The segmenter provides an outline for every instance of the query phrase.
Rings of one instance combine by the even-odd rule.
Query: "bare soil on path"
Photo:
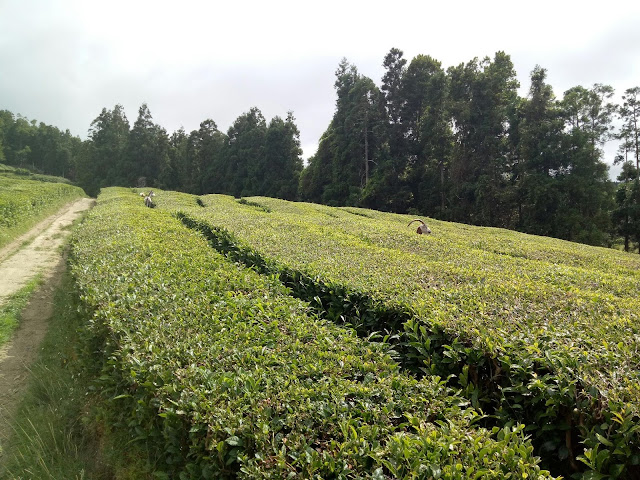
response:
[[[58,213],[41,222],[28,232],[4,248],[0,250],[0,305],[38,274],[43,274],[43,282],[34,293],[27,306],[21,315],[20,325],[9,342],[0,348],[0,457],[2,445],[10,434],[10,420],[13,416],[18,403],[27,386],[29,367],[36,358],[39,346],[46,332],[48,321],[52,313],[54,291],[60,281],[66,265],[62,249],[70,232],[72,223],[96,202],[91,199],[80,199],[63,207]]]

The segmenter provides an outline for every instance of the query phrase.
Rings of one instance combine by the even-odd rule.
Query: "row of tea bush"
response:
[[[388,345],[360,338],[352,330],[318,318],[307,303],[294,298],[274,275],[262,275],[213,251],[202,236],[184,226],[168,209],[146,209],[136,194],[126,189],[104,189],[94,209],[76,231],[72,240],[71,267],[87,317],[87,367],[94,371],[105,406],[103,414],[114,428],[128,432],[132,442],[146,447],[155,476],[173,478],[376,478],[549,478],[548,472],[541,470],[521,424],[488,429],[480,426],[482,416],[437,376],[426,375],[419,379],[401,370],[387,353]],[[169,195],[162,191],[154,199],[161,206]]]
[[[588,475],[608,475],[614,478],[632,478],[640,470],[640,377],[638,361],[640,349],[640,301],[635,293],[640,275],[640,260],[625,253],[500,230],[430,220],[434,235],[420,236],[406,226],[411,217],[351,208],[336,208],[264,198],[238,199],[216,195],[197,197],[169,192],[158,201],[159,208],[177,213],[185,224],[204,233],[214,247],[229,256],[267,274],[277,275],[296,295],[310,302],[329,319],[349,322],[365,336],[377,331],[394,338],[399,360],[409,371],[447,376],[472,403],[497,417],[498,423],[524,422],[548,463],[567,473],[586,470]]]

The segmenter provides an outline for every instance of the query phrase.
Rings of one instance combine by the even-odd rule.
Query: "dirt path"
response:
[[[69,232],[68,228],[77,217],[92,205],[93,199],[81,199],[66,206],[55,215],[37,225],[28,233],[20,237],[0,251],[0,303],[17,291],[38,273],[52,270],[60,258],[60,248],[64,243]],[[20,248],[28,240],[33,239],[28,245]]]
[[[66,266],[62,254],[62,246],[67,239],[72,222],[93,205],[94,199],[81,199],[66,206],[53,216],[37,225],[30,231],[0,251],[0,304],[4,303],[7,297],[16,292],[37,274],[42,273],[44,281],[33,295],[28,305],[21,315],[21,322],[11,341],[0,348],[0,446],[9,434],[8,419],[12,418],[18,402],[27,385],[28,367],[36,358],[38,347],[46,332],[48,321],[52,313],[53,294]],[[32,239],[28,245],[21,246]]]

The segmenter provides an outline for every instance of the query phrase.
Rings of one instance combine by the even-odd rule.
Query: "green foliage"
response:
[[[10,339],[13,332],[18,326],[21,312],[26,306],[33,292],[42,279],[38,276],[32,280],[25,286],[9,298],[4,300],[0,307],[0,347]]]
[[[130,125],[122,106],[117,103],[112,110],[102,109],[100,114],[91,124],[89,131],[90,141],[87,146],[87,151],[83,162],[79,165],[78,176],[78,181],[89,195],[96,197],[102,187],[110,185],[127,185],[129,170],[127,163],[127,152],[130,130]]]
[[[265,170],[264,162],[265,158],[264,151],[266,142],[267,128],[265,119],[259,109],[253,107],[250,111],[238,117],[228,131],[228,147],[226,151],[227,160],[226,165],[226,181],[229,185],[224,192],[237,196],[243,196],[252,195],[259,191],[258,185]]]
[[[28,177],[28,179],[42,182],[59,183],[63,183],[71,185],[74,184],[67,178],[50,175],[35,173],[26,168],[18,168],[7,165],[0,164],[0,175],[7,178],[11,178],[22,177],[20,178]]]
[[[284,120],[275,116],[268,125],[259,109],[255,108],[237,118],[226,134],[219,131],[215,122],[209,118],[201,122],[199,128],[187,134],[182,128],[169,136],[164,128],[154,123],[148,107],[145,103],[140,107],[137,120],[131,129],[121,104],[110,110],[104,109],[92,123],[81,161],[78,162],[78,181],[89,194],[96,196],[102,187],[115,185],[145,187],[154,186],[197,194],[216,192],[237,195],[267,195],[289,199],[297,198],[299,178],[303,167],[298,130],[292,112]]]
[[[270,208],[263,205],[257,202],[248,200],[244,198],[241,198],[237,200],[238,204],[251,206],[268,213],[271,211]],[[200,205],[204,207],[204,204]]]
[[[148,184],[155,185],[161,176],[168,161],[168,148],[169,144],[166,132],[162,127],[153,123],[151,114],[146,104],[141,105],[138,117],[129,134],[123,173],[126,177],[121,185],[136,185],[144,188]]]
[[[612,221],[616,228],[616,232],[624,238],[624,248],[626,252],[630,251],[630,241],[633,240],[640,245],[640,182],[636,180],[631,181],[627,178],[618,185],[615,198],[617,208],[612,213]],[[631,172],[634,176],[636,172]],[[630,166],[630,164],[625,165]]]
[[[38,358],[29,368],[29,383],[25,395],[21,398],[15,417],[11,423],[12,436],[2,446],[3,460],[0,464],[0,478],[50,480],[91,478],[96,480],[116,478],[102,464],[99,444],[101,440],[99,431],[85,431],[84,412],[88,407],[87,400],[88,377],[84,375],[77,360],[78,332],[84,320],[80,314],[71,279],[66,274],[54,298],[54,308],[45,337],[38,350]]]
[[[473,404],[492,414],[498,423],[523,422],[548,462],[568,474],[580,468],[576,460],[584,448],[607,450],[608,460],[598,464],[598,473],[622,479],[633,470],[640,447],[638,429],[621,427],[625,421],[637,426],[640,416],[636,399],[640,397],[640,381],[635,364],[640,338],[636,289],[640,259],[621,253],[496,229],[478,228],[430,220],[433,236],[418,236],[407,225],[409,217],[362,210],[356,215],[346,210],[255,197],[254,201],[271,209],[269,213],[239,207],[230,197],[205,196],[206,208],[193,209],[193,203],[170,196],[161,208],[182,211],[181,218],[191,227],[203,231],[217,249],[265,274],[276,275],[292,291],[330,319],[353,325],[363,337],[382,331],[394,348],[397,359],[409,370],[447,377]],[[607,421],[607,432],[598,431],[596,426],[619,415],[622,423]]]
[[[200,128],[196,131],[192,131],[188,138],[186,154],[182,160],[183,175],[186,182],[181,189],[194,193],[223,192],[225,184],[228,180],[224,174],[226,167],[225,156],[223,152],[224,147],[227,142],[228,137],[218,130],[217,126],[213,120],[208,119],[200,124]]]
[[[269,124],[265,141],[265,154],[264,170],[257,175],[263,178],[259,191],[259,195],[290,200],[298,199],[298,187],[300,174],[303,168],[303,163],[301,158],[302,152],[299,139],[300,133],[295,123],[295,119],[290,111],[285,121],[278,117],[274,117]]]
[[[507,226],[511,206],[504,192],[509,188],[507,183],[509,148],[508,142],[510,122],[517,100],[517,89],[519,85],[510,57],[503,52],[497,52],[493,58],[476,59],[448,70],[450,78],[451,116],[457,128],[455,149],[451,161],[452,196],[459,200],[451,201],[452,219],[469,223],[496,226]]]
[[[493,58],[475,59],[444,71],[439,61],[427,55],[416,55],[408,65],[401,50],[394,48],[385,57],[381,92],[351,64],[343,59],[336,72],[336,109],[330,124],[320,140],[318,149],[301,175],[300,198],[333,206],[358,205],[396,213],[421,212],[430,216],[478,225],[502,227],[596,245],[608,245],[610,228],[609,213],[612,208],[612,190],[599,146],[612,135],[612,117],[616,107],[608,101],[614,92],[609,86],[597,84],[590,89],[576,87],[567,91],[563,100],[557,101],[550,86],[545,83],[546,70],[537,65],[531,75],[531,88],[527,98],[519,98],[517,91],[519,84],[509,55],[498,51]],[[625,156],[632,151],[631,123],[627,122]]]
[[[636,179],[640,180],[640,131],[638,126],[640,117],[640,87],[628,88],[622,96],[623,103],[618,110],[618,115],[623,124],[620,131],[615,137],[622,142],[619,148],[619,154],[616,158],[616,163],[621,162],[626,162],[635,163],[635,167]]]
[[[64,183],[44,182],[30,179],[24,179],[17,177],[0,176],[0,247],[5,245],[18,235],[32,226],[46,215],[55,212],[65,204],[73,200],[84,196],[84,192],[78,187]]]
[[[5,110],[0,110],[0,161],[22,169],[29,169],[36,172],[76,180],[76,167],[82,152],[82,143],[80,139],[71,135],[69,131],[62,131],[55,127],[27,119],[21,115],[17,115]]]
[[[426,376],[419,380],[401,372],[387,353],[388,345],[360,339],[352,331],[321,320],[311,313],[308,304],[292,298],[289,291],[273,275],[261,275],[212,251],[205,240],[169,214],[176,209],[192,208],[210,213],[222,206],[216,197],[206,197],[202,208],[188,195],[158,192],[156,210],[146,209],[129,189],[107,189],[99,196],[99,202],[76,232],[72,242],[72,270],[88,319],[85,331],[88,357],[85,364],[99,375],[95,389],[104,399],[103,416],[118,430],[128,432],[131,444],[145,447],[149,454],[149,475],[172,478],[420,478],[548,478],[548,473],[539,469],[522,425],[490,430],[474,425],[483,418],[438,377]],[[225,212],[236,210],[249,217],[272,215],[225,198]]]
[[[335,86],[337,95],[336,110],[329,126],[321,139],[318,150],[314,156],[309,159],[310,166],[302,177],[300,196],[303,200],[315,201],[333,205],[358,205],[362,192],[375,172],[375,166],[381,161],[384,154],[386,140],[387,118],[384,99],[380,91],[371,79],[360,74],[355,66],[343,58],[336,72]]]

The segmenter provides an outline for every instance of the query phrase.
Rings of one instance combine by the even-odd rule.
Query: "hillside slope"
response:
[[[182,194],[158,192],[158,208],[180,213],[185,223],[204,232],[218,250],[263,272],[278,275],[286,285],[332,319],[351,323],[365,336],[377,330],[395,335],[401,362],[411,371],[451,376],[452,384],[463,390],[474,403],[506,422],[516,420],[528,424],[541,454],[568,473],[584,469],[621,478],[635,478],[640,463],[639,404],[640,301],[636,293],[640,277],[640,257],[621,252],[503,230],[427,220],[434,234],[421,237],[406,225],[413,217],[349,208],[336,208],[256,197],[240,200],[214,194],[198,198]]]
[[[541,468],[521,425],[487,428],[481,425],[482,416],[440,378],[431,374],[416,378],[409,372],[400,371],[388,352],[388,345],[355,336],[353,330],[323,320],[311,311],[309,303],[295,299],[276,277],[263,275],[212,250],[202,236],[186,227],[162,203],[170,199],[196,199],[164,192],[154,198],[160,208],[148,209],[137,193],[123,188],[104,189],[87,220],[76,230],[72,244],[72,269],[87,318],[86,332],[90,356],[82,360],[98,377],[96,390],[104,403],[100,420],[124,432],[132,445],[144,446],[155,476],[175,478],[334,478],[338,479],[445,478],[550,478]]]

